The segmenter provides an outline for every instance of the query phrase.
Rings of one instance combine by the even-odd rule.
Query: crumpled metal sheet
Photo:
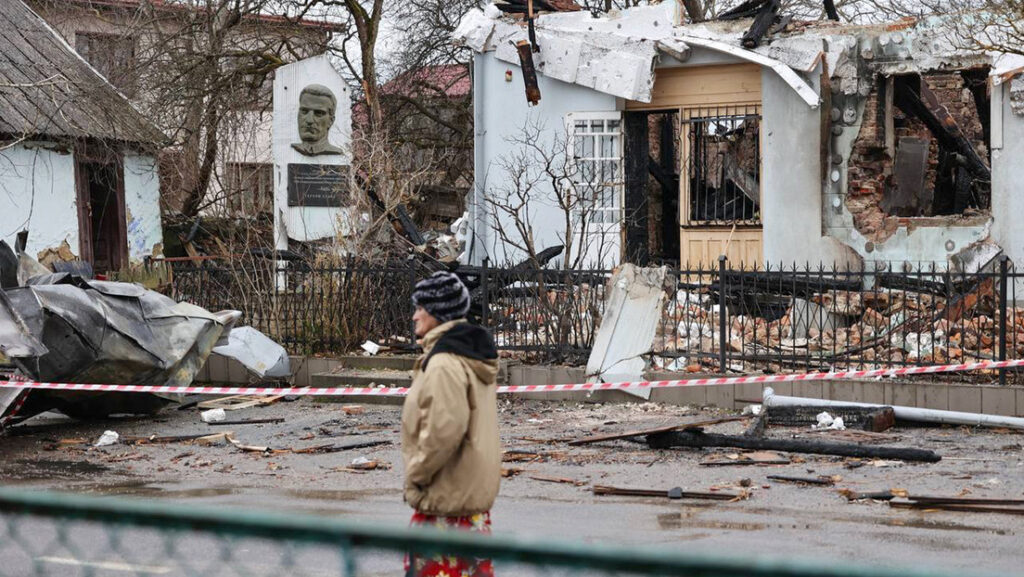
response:
[[[236,310],[214,314],[188,303],[179,303],[161,294],[134,284],[90,280],[66,273],[49,273],[25,278],[25,285],[0,291],[0,350],[32,380],[52,382],[188,386],[224,333],[229,330],[240,315]],[[114,393],[90,393],[35,390],[31,393],[34,412],[56,408],[74,416],[102,416],[116,412],[152,412],[167,400],[178,396]]]
[[[640,381],[647,363],[643,356],[651,351],[659,322],[665,297],[664,288],[666,267],[642,268],[626,263],[609,279],[606,308],[591,351],[586,370],[588,378],[598,378],[602,382]],[[650,388],[627,392],[649,399],[650,392]]]
[[[228,335],[229,342],[225,345],[216,346],[212,353],[234,358],[250,371],[261,378],[269,377],[274,378],[285,378],[291,376],[289,356],[284,348],[259,331],[249,326],[233,328]]]

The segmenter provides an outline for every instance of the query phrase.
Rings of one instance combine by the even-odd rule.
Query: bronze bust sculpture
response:
[[[298,131],[302,142],[292,143],[292,148],[304,155],[311,156],[338,154],[343,153],[342,149],[331,144],[328,139],[330,127],[334,124],[337,101],[331,90],[321,85],[313,84],[305,87],[300,94],[297,120],[298,124]]]

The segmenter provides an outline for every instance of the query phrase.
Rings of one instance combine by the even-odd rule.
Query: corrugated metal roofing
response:
[[[109,82],[86,62],[52,29],[21,0],[0,0],[0,133],[9,136],[53,136],[102,139],[141,143],[157,143],[166,140],[165,136],[127,101]]]

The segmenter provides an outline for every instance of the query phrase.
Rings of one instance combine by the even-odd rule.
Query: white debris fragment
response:
[[[97,447],[112,445],[118,442],[119,438],[119,434],[115,431],[107,430],[101,435],[95,445]]]
[[[225,410],[221,408],[207,410],[201,413],[201,418],[203,422],[209,423],[222,421],[226,419],[226,414]]]
[[[817,429],[827,429],[833,424],[835,419],[827,412],[820,412],[816,417],[817,423],[811,427]]]
[[[361,345],[362,349],[371,355],[375,355],[379,353],[381,349],[380,345],[377,344],[372,341],[368,340]]]
[[[370,460],[365,457],[361,456],[354,459],[351,463],[351,465],[356,466],[365,465],[371,462]]]
[[[745,405],[742,411],[742,415],[752,415],[756,416],[760,415],[763,409],[762,405],[758,404]]]
[[[829,427],[829,429],[834,430],[845,430],[846,428],[842,417],[836,417],[833,422]]]

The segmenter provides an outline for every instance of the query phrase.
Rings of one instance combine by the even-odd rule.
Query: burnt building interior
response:
[[[631,111],[624,114],[624,141],[625,195],[624,203],[625,235],[625,261],[640,264],[677,262],[679,253],[679,152],[677,144],[679,140],[679,114],[677,110],[659,111]]]
[[[877,241],[887,238],[904,218],[969,216],[983,214],[991,207],[991,179],[989,143],[990,131],[990,97],[987,86],[988,67],[959,70],[877,76],[873,89],[865,101],[863,120],[849,160],[849,172],[847,206],[853,215],[856,228],[869,239]]]
[[[640,264],[659,263],[678,264],[680,252],[680,227],[760,226],[760,171],[759,106],[729,106],[692,110],[638,111],[625,113],[625,259]],[[685,173],[685,186],[681,188],[680,170]],[[687,204],[680,210],[680,198]]]

